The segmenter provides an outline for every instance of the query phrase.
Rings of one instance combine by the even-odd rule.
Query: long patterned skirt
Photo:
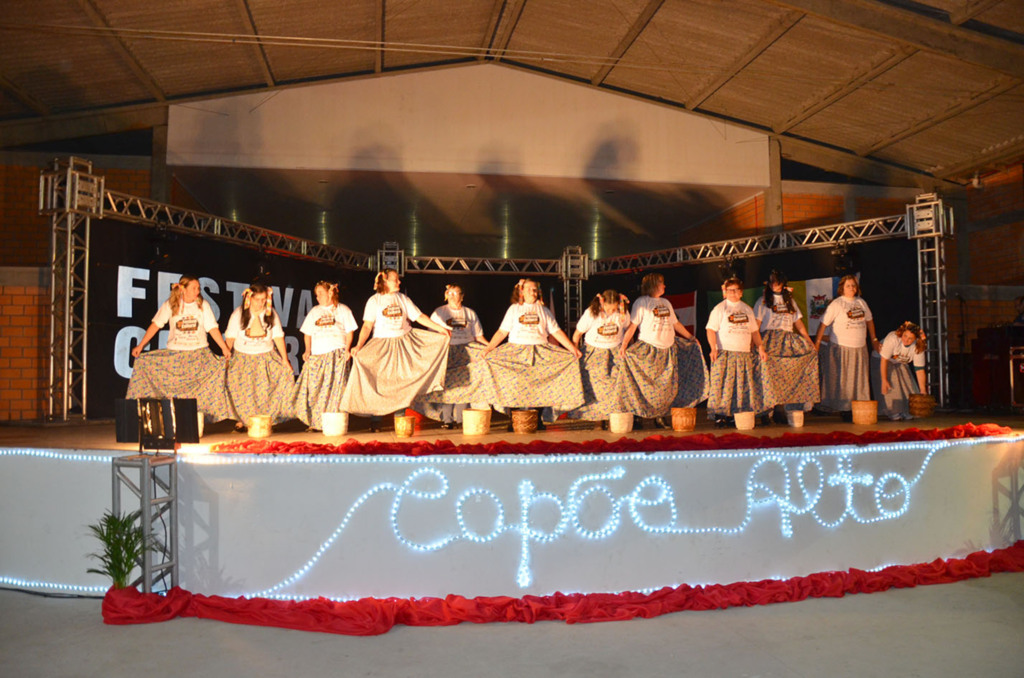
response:
[[[341,411],[359,415],[386,415],[410,407],[417,395],[444,389],[449,340],[447,335],[424,330],[414,329],[400,338],[374,338],[368,341],[353,360],[351,372],[341,403]]]
[[[825,411],[840,412],[852,410],[851,400],[871,400],[869,378],[869,360],[867,348],[850,348],[841,346],[833,342],[821,346],[829,346],[822,356],[819,352],[819,361],[821,368],[821,399],[819,408]]]
[[[227,372],[227,392],[233,418],[249,427],[251,417],[258,415],[269,415],[275,423],[287,420],[294,416],[291,398],[295,385],[295,380],[291,365],[283,365],[272,350],[258,354],[250,354],[234,352],[228,363]]]
[[[324,412],[342,412],[341,403],[348,377],[349,369],[348,352],[341,348],[325,354],[312,355],[306,361],[288,399],[287,414],[300,420],[314,430],[322,430],[322,416]]]
[[[210,423],[233,417],[228,401],[225,383],[225,359],[216,356],[207,348],[193,350],[180,351],[164,349],[144,352],[136,359],[126,395],[127,399],[152,398],[194,398],[197,402],[197,408]]]
[[[810,410],[812,406],[820,400],[819,369],[817,352],[798,333],[782,330],[769,330],[763,337],[764,346],[768,356],[765,368],[766,398],[780,405],[791,405],[790,409]]]
[[[638,416],[650,418],[665,415],[671,407],[691,407],[706,399],[708,394],[708,371],[699,342],[677,338],[672,346],[662,349],[642,341],[637,341],[626,350],[626,360],[620,375],[621,379],[619,389],[625,410]]]
[[[579,361],[568,351],[554,347],[549,344],[528,345],[506,343],[493,350],[486,358],[469,363],[471,380],[480,384],[480,397],[499,409],[544,407],[559,411],[573,410],[583,405],[584,401]]]
[[[581,376],[584,399],[584,405],[567,413],[570,419],[607,420],[610,413],[624,411],[624,404],[619,389],[622,379],[621,374],[624,361],[619,356],[618,348],[612,349],[596,348],[585,344],[581,367]]]
[[[898,363],[890,361],[888,377],[891,388],[889,392],[883,395],[881,391],[881,367],[880,358],[876,355],[871,356],[871,381],[872,389],[878,400],[878,415],[894,420],[903,420],[910,419],[909,404],[910,395],[920,393],[919,387],[913,366],[903,363]]]
[[[730,416],[737,412],[753,412],[758,414],[771,409],[775,403],[765,399],[765,383],[761,362],[758,356],[751,352],[721,351],[711,369],[711,384],[708,405],[708,416]]]
[[[412,406],[415,410],[434,420],[444,420],[443,410],[445,405],[452,407],[451,413],[454,420],[461,423],[461,414],[465,405],[476,402],[488,402],[487,395],[482,393],[481,384],[472,380],[469,364],[482,355],[484,344],[474,342],[469,344],[449,345],[448,357],[443,390],[418,395]]]

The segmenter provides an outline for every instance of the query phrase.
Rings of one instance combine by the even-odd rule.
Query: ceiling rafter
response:
[[[111,32],[108,41],[121,56],[130,70],[134,73],[141,83],[157,101],[162,102],[166,101],[166,96],[153,77],[142,65],[125,42],[109,23],[106,18],[91,0],[77,0],[77,4],[88,16],[93,23]]]
[[[1019,80],[1006,76],[998,78],[990,87],[982,91],[973,93],[952,101],[949,106],[939,113],[912,122],[901,130],[880,137],[855,151],[858,155],[870,155],[882,149],[928,129],[949,119],[972,109],[1020,85]]]
[[[253,46],[253,50],[259,67],[262,72],[264,80],[267,86],[273,88],[276,84],[276,80],[273,74],[266,52],[262,43],[259,39],[260,35],[251,11],[248,0],[236,0],[236,5],[253,36],[257,38],[257,42]]]
[[[841,100],[918,52],[917,49],[907,46],[900,46],[895,49],[884,52],[882,58],[869,64],[859,71],[855,72],[851,78],[830,88],[817,93],[808,99],[808,103],[792,114],[783,122],[772,125],[773,130],[778,133],[786,132],[819,112]]]
[[[490,18],[486,29],[484,32],[484,38],[480,46],[481,50],[477,57],[478,60],[483,60],[487,57],[487,53],[493,44],[496,38],[496,34],[505,4],[505,0],[493,0],[493,3]]]
[[[926,190],[936,190],[940,188],[957,188],[958,184],[877,160],[856,155],[848,151],[832,148],[815,142],[782,135],[779,138],[782,157],[791,160],[841,174],[858,177],[883,185],[917,187]]]
[[[949,18],[951,23],[959,25],[975,17],[993,7],[1003,2],[1005,0],[966,0],[962,9],[958,11],[949,14]]]
[[[527,0],[510,0],[504,4],[498,23],[495,29],[495,34],[490,46],[489,55],[494,61],[500,61],[506,50],[525,7]]]
[[[1024,80],[1024,47],[1015,43],[950,24],[906,9],[896,7],[874,0],[768,0],[774,4],[798,10],[824,18],[830,21],[863,30],[928,51],[944,54]]]
[[[374,72],[379,73],[383,72],[384,62],[385,36],[385,12],[386,14],[385,0],[376,0],[375,15],[375,37],[378,47],[374,51]]]
[[[77,113],[46,116],[42,119],[20,120],[0,123],[0,148],[6,148],[28,144],[57,140],[122,132],[149,128],[166,124],[167,118],[167,104],[150,103],[99,112]]]
[[[8,92],[22,104],[39,115],[46,116],[50,114],[50,110],[21,87],[0,74],[0,88]]]
[[[635,41],[638,36],[644,31],[666,0],[650,0],[613,51],[608,55],[606,64],[601,67],[591,80],[591,84],[600,85]]]
[[[1007,163],[1016,162],[1024,158],[1024,133],[1007,141],[973,155],[970,160],[950,166],[931,168],[932,173],[936,176],[948,179],[963,177],[981,167],[989,167]]]
[[[692,110],[698,107],[720,89],[800,21],[804,16],[803,12],[792,11],[785,14],[771,23],[757,41],[748,49],[720,72],[718,76],[708,82],[702,84],[696,93],[687,98],[685,102],[685,107]]]

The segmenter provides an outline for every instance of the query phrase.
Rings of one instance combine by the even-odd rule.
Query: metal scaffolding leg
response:
[[[134,510],[134,502],[138,503],[141,525],[145,542],[153,546],[152,550],[146,552],[140,564],[142,575],[131,585],[140,586],[144,592],[162,592],[178,585],[178,555],[177,456],[172,454],[138,454],[114,458],[112,467],[113,483],[113,514],[120,515],[122,511],[122,495],[124,490],[128,490],[134,498],[132,506],[125,506],[130,510]]]
[[[564,285],[564,324],[567,333],[571,338],[576,323],[583,312],[582,287],[582,281],[589,278],[589,256],[583,252],[580,246],[569,246],[564,249],[561,264],[560,276]]]
[[[86,415],[87,375],[86,365],[89,267],[90,216],[102,217],[104,178],[93,176],[91,163],[74,158],[63,161],[55,160],[51,170],[40,174],[39,212],[51,216],[51,313],[49,361],[48,419],[67,421],[73,417],[84,419]]]

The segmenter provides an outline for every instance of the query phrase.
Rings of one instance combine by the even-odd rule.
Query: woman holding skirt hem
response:
[[[578,321],[572,339],[577,348],[582,338],[584,343],[581,373],[584,398],[584,405],[567,413],[568,418],[600,421],[605,428],[610,413],[625,411],[619,390],[622,380],[621,374],[623,361],[618,352],[630,320],[625,306],[628,300],[616,290],[609,289],[595,296],[587,310]]]
[[[724,282],[725,299],[712,309],[706,327],[711,356],[711,385],[708,403],[708,415],[715,419],[716,426],[723,426],[736,412],[751,412],[758,414],[771,409],[774,404],[764,384],[763,365],[767,357],[753,309],[742,301],[743,285],[737,277],[731,277]],[[758,349],[756,357],[751,350],[752,345]]]

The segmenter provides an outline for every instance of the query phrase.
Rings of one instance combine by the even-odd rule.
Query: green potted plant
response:
[[[136,567],[141,565],[142,559],[148,551],[154,550],[152,544],[147,544],[139,520],[141,512],[137,511],[124,515],[120,515],[107,511],[98,524],[89,525],[88,528],[103,546],[103,552],[88,554],[101,562],[103,568],[91,568],[86,571],[110,577],[114,588],[121,589],[128,587],[131,574]]]

